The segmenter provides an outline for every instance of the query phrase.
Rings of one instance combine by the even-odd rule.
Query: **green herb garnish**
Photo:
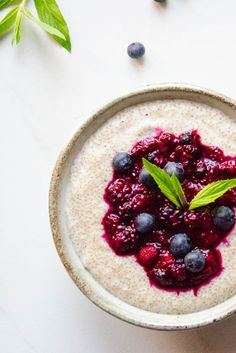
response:
[[[158,167],[150,162],[144,158],[142,160],[145,168],[150,174],[153,178],[164,195],[173,203],[178,207],[184,206],[186,203],[186,201],[182,187],[177,177],[170,176],[169,174],[159,167]]]
[[[71,50],[71,45],[69,31],[68,27],[64,18],[55,0],[34,0],[34,2],[39,18],[35,17],[26,7],[27,0],[0,0],[0,10],[4,8],[9,7],[14,5],[18,5],[11,9],[6,16],[1,19],[0,24],[0,36],[7,34],[9,30],[13,28],[12,40],[12,44],[17,44],[21,41],[22,23],[24,18],[28,18],[38,25],[44,30],[58,43],[70,52]]]
[[[232,179],[224,180],[218,180],[220,181],[213,182],[207,185],[191,200],[189,207],[190,210],[207,205],[213,202],[220,197],[230,189],[236,187],[236,178]]]
[[[185,196],[184,191],[181,184],[179,180],[174,173],[173,175],[172,173],[171,180],[172,184],[175,191],[175,193],[179,200],[181,205],[184,207],[185,207],[189,204],[188,203]]]
[[[166,172],[162,169],[153,164],[144,158],[142,160],[145,168],[150,174],[153,178],[164,195],[173,203],[178,207],[186,207],[188,204],[185,196],[184,191],[178,178],[174,174],[171,176]],[[221,180],[210,183],[203,188],[191,201],[189,205],[189,210],[205,206],[213,202],[220,197],[225,193],[232,188],[236,187],[236,178],[231,179]]]

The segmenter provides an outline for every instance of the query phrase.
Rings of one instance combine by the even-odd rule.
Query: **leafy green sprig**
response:
[[[33,15],[26,6],[27,0],[0,0],[0,10],[9,7],[13,8],[4,16],[0,22],[0,37],[8,33],[12,28],[12,44],[18,44],[21,39],[22,28],[22,24],[24,17],[29,19],[38,25],[44,30],[59,44],[63,47],[70,52],[71,50],[71,44],[68,26],[55,0],[33,0],[38,14],[38,18]]]
[[[186,198],[181,184],[178,178],[173,174],[170,176],[167,172],[148,161],[147,159],[143,158],[142,160],[145,168],[153,178],[161,191],[168,199],[178,207],[182,207],[187,208],[190,210],[205,206],[213,202],[220,197],[230,189],[236,187],[236,178],[216,181],[208,184],[202,190],[198,192],[196,196],[188,203]]]

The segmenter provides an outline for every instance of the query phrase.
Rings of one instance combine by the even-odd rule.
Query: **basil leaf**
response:
[[[149,162],[149,161],[144,158],[142,160],[145,168],[153,178],[157,184],[163,194],[173,203],[178,207],[180,208],[181,206],[179,200],[177,199],[175,189],[174,189],[170,175],[167,173],[162,169]]]
[[[14,25],[16,18],[18,10],[18,7],[17,7],[13,9],[0,21],[0,36],[1,36],[5,33]]]
[[[20,0],[0,0],[0,10],[4,9],[5,8],[20,2]]]
[[[47,24],[61,32],[64,35],[65,39],[63,39],[56,35],[52,34],[52,37],[61,45],[70,52],[71,50],[71,44],[68,26],[55,0],[34,0],[34,1],[38,14],[39,17],[42,22]]]
[[[28,9],[24,8],[24,14],[30,19],[36,23],[43,29],[50,34],[62,39],[65,40],[65,36],[59,31],[51,26],[41,21],[33,16],[33,15]]]
[[[15,25],[12,38],[12,44],[17,44],[19,43],[21,38],[22,23],[23,17],[22,8],[21,5],[18,9],[16,16],[15,23]]]
[[[175,191],[175,193],[178,199],[183,207],[187,206],[187,204],[188,204],[185,196],[184,191],[181,184],[179,180],[175,174],[172,174],[171,179],[173,187]]]
[[[216,181],[211,183],[206,186],[194,197],[190,203],[189,207],[189,211],[190,210],[207,205],[213,202],[218,198],[220,197],[230,189],[236,187],[236,178],[233,179],[223,180]]]

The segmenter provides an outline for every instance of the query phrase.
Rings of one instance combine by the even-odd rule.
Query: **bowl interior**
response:
[[[99,284],[84,267],[72,244],[66,224],[64,208],[65,202],[65,192],[69,177],[70,170],[74,160],[87,138],[92,134],[108,119],[121,110],[135,104],[154,100],[171,99],[183,99],[206,104],[223,111],[226,114],[234,120],[236,116],[236,106],[233,101],[219,94],[203,89],[180,85],[161,85],[163,86],[150,87],[128,94],[113,101],[101,109],[89,118],[85,122],[74,135],[60,155],[53,172],[50,189],[49,202],[50,219],[53,236],[57,250],[62,261],[68,272],[76,284],[85,295],[97,305],[106,311],[113,315],[131,323],[148,328],[170,330],[193,328],[203,326],[219,320],[234,313],[236,308],[236,298],[235,296],[220,304],[209,309],[191,314],[177,315],[171,315],[159,314],[139,309],[124,302],[112,295]]]

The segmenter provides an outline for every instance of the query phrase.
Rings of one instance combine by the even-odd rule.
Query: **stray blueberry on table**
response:
[[[131,58],[136,59],[141,58],[145,53],[145,48],[143,44],[139,42],[136,42],[132,43],[128,46],[127,51],[128,54]]]
[[[116,170],[118,172],[124,172],[130,169],[132,165],[132,161],[131,156],[129,153],[125,152],[119,152],[114,156],[112,164],[115,171]]]

